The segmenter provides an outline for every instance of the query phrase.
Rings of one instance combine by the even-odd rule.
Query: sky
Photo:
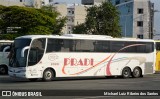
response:
[[[155,12],[154,15],[154,29],[155,31],[154,30],[155,34],[160,34],[160,12]],[[81,3],[81,0],[54,0],[54,2],[65,2],[69,4],[76,3]],[[153,4],[154,2],[154,6],[155,8],[154,9],[158,11],[160,11],[160,0],[150,0]]]

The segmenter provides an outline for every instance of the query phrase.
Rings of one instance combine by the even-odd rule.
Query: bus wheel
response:
[[[8,74],[8,70],[7,66],[1,65],[0,68],[0,74],[4,74],[2,75],[7,74]]]
[[[54,76],[54,74],[52,70],[50,69],[46,69],[43,74],[43,81],[51,81]]]
[[[123,78],[129,78],[131,75],[131,71],[129,67],[126,67],[122,70],[122,74]]]
[[[140,68],[138,67],[134,68],[133,71],[132,76],[135,78],[137,78],[142,76],[142,72]]]

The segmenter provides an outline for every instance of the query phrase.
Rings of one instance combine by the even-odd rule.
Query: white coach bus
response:
[[[9,54],[11,45],[12,42],[13,44],[13,41],[7,40],[0,40],[0,74],[7,74],[8,73],[8,69],[9,59],[7,58]]]
[[[129,39],[116,38],[112,38],[107,36],[93,35],[85,35],[67,34],[69,35],[57,36],[33,35],[23,36],[19,37],[14,40],[14,44],[13,48],[11,52],[12,57],[10,59],[10,63],[9,74],[11,77],[26,78],[32,81],[34,81],[41,77],[45,81],[49,81],[56,77],[69,77],[92,76],[122,76],[125,78],[133,77],[137,78],[147,74],[153,74],[155,70],[156,53],[155,44],[153,40]]]

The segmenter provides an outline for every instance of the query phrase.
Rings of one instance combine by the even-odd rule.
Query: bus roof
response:
[[[0,43],[4,42],[3,43],[5,42],[6,43],[12,43],[14,41],[12,40],[0,40]]]
[[[62,36],[68,37],[72,37],[85,38],[106,38],[104,39],[109,38],[113,38],[113,37],[105,35],[94,35],[80,34],[65,34]]]
[[[160,42],[160,40],[155,40],[155,42]]]
[[[156,42],[154,40],[148,39],[142,39],[128,38],[114,38],[110,36],[100,35],[93,35],[79,34],[66,34],[61,36],[57,35],[27,35],[18,37],[15,39],[20,39],[24,38],[29,39],[44,38],[50,38],[65,39],[78,39],[93,40],[114,40],[117,41],[115,40],[120,41],[118,40],[125,41],[141,41],[148,42],[146,41],[151,42]]]

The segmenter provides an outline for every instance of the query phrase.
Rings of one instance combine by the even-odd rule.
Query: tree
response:
[[[14,6],[6,7],[1,7],[0,5],[0,31],[1,29],[3,34],[7,34],[8,33],[7,30],[8,27],[20,27],[18,28],[19,29],[15,28],[11,30],[18,32],[11,35],[14,35],[19,36],[23,35],[32,34],[60,34],[61,31],[63,26],[64,26],[66,18],[62,17],[63,18],[58,18],[58,17],[60,14],[56,11],[54,9],[51,11],[48,9],[43,9],[45,8],[39,9],[23,7]]]
[[[78,25],[74,27],[73,33],[77,33],[76,32],[79,31],[78,33],[87,34],[105,35],[109,35],[114,37],[118,37],[121,36],[121,29],[119,23],[119,13],[115,6],[114,6],[109,2],[104,2],[99,6],[97,6],[95,5],[87,9],[87,14],[86,16],[85,23]]]
[[[86,34],[88,32],[86,31],[87,29],[85,25],[85,23],[81,23],[83,24],[80,24],[76,26],[74,26],[73,31],[73,33],[78,34]]]

